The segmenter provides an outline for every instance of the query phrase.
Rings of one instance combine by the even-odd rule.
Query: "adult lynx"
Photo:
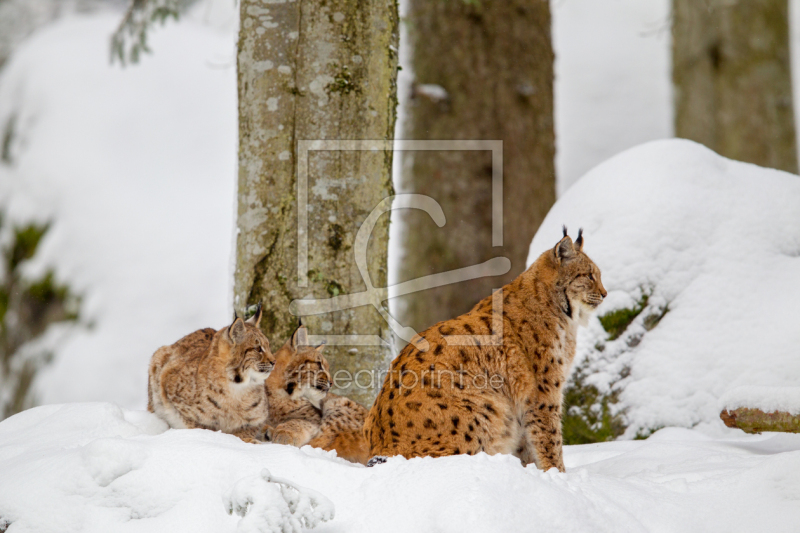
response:
[[[502,290],[502,317],[493,315],[493,295],[481,301],[468,314],[434,325],[420,335],[430,344],[427,352],[420,351],[412,340],[395,360],[364,426],[374,456],[402,455],[406,457],[485,453],[515,454],[526,464],[534,462],[542,469],[557,468],[563,472],[561,428],[562,389],[575,353],[575,341],[578,324],[585,325],[591,312],[599,305],[607,294],[601,282],[599,269],[583,251],[582,231],[573,244],[564,227],[564,236],[554,247],[541,255],[527,270]],[[497,326],[502,321],[502,345],[482,344],[476,335],[493,335],[493,317]],[[470,346],[450,344],[445,335],[471,336]]]
[[[198,428],[218,430],[238,436],[249,443],[263,440],[268,413],[264,383],[274,365],[275,358],[270,351],[268,341],[258,326],[262,314],[260,305],[255,315],[246,322],[239,317],[229,326],[217,331],[207,327],[190,334],[171,345],[159,348],[152,357],[149,372],[148,397],[148,410],[155,413],[174,428]]]

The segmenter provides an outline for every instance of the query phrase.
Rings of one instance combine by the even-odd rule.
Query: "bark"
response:
[[[673,0],[673,79],[675,90],[675,126],[676,136],[698,141],[726,157],[797,173],[796,143],[791,82],[788,11],[788,0]]]
[[[324,298],[363,291],[367,288],[358,271],[352,252],[357,228],[379,202],[393,193],[391,178],[392,151],[318,151],[308,154],[308,268],[298,273],[298,142],[305,140],[391,140],[395,123],[398,14],[394,0],[331,0],[324,2],[304,0],[242,0],[238,63],[240,145],[239,150],[238,207],[234,307],[241,314],[250,305],[263,301],[264,313],[261,324],[274,349],[287,340],[299,322],[288,310],[294,298]],[[377,335],[387,342],[381,346],[329,346],[325,352],[333,371],[384,370],[390,359],[388,326],[373,307],[359,308],[303,318],[311,335]],[[376,287],[386,286],[388,214],[381,217],[370,238],[367,261],[372,284]],[[380,384],[379,377],[361,376],[362,388],[336,380],[334,390],[369,406]],[[308,287],[301,286],[299,274],[308,276]]]
[[[529,244],[555,198],[553,107],[553,59],[549,3],[542,0],[512,0],[501,2],[483,2],[410,0],[408,19],[415,84],[402,137],[415,140],[444,139],[503,140],[503,246],[492,247],[492,161],[490,151],[455,151],[403,152],[402,189],[431,196],[440,203],[448,222],[438,229],[427,214],[417,210],[400,211],[404,228],[401,245],[403,253],[398,282],[485,262],[492,257],[505,256],[511,260],[511,269],[507,274],[450,285],[399,298],[400,322],[419,331],[437,322],[464,313],[494,289],[507,284],[524,270]]]
[[[727,427],[738,428],[748,433],[760,433],[765,431],[772,432],[783,432],[800,433],[800,415],[795,415],[785,412],[773,412],[767,413],[759,409],[743,408],[740,408],[729,411],[724,409],[721,413],[720,417]]]

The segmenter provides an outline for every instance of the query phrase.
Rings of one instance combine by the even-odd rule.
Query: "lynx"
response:
[[[393,363],[364,427],[372,456],[402,455],[407,457],[473,454],[480,452],[514,454],[525,464],[534,463],[544,471],[553,467],[563,472],[561,425],[562,389],[575,353],[577,325],[585,325],[590,315],[606,296],[599,269],[583,251],[582,229],[573,244],[564,227],[564,237],[552,249],[545,252],[522,274],[503,288],[501,293],[482,300],[467,314],[434,325],[405,347]],[[501,323],[502,327],[502,345],[494,345],[486,335],[491,335]],[[497,313],[493,331],[493,297],[502,300],[502,317]],[[463,335],[472,341],[455,343],[446,339],[447,335]],[[419,341],[424,338],[428,344],[427,352]]]
[[[148,397],[148,409],[163,419],[173,428],[199,428],[217,430],[235,435],[247,442],[262,442],[268,414],[264,382],[274,365],[275,359],[270,350],[268,341],[258,326],[262,314],[260,305],[255,315],[247,321],[238,318],[229,326],[216,331],[208,327],[189,334],[172,345],[159,348],[152,357],[149,370]]]
[[[307,329],[301,325],[286,343],[276,353],[276,366],[265,384],[269,410],[270,440],[275,443],[303,446],[319,433],[322,418],[321,404],[329,389],[331,380],[329,366],[322,353],[323,346],[315,347],[308,346]]]
[[[322,353],[323,346],[309,347],[306,327],[301,326],[276,354],[276,367],[266,382],[270,419],[269,437],[272,442],[297,446],[309,445],[327,450],[337,450],[338,456],[353,462],[367,463],[369,449],[362,429],[368,410],[352,400],[330,393],[331,375],[328,363]]]

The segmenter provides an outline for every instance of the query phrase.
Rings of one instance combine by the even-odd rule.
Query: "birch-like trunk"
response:
[[[488,151],[453,151],[403,152],[402,190],[429,195],[440,203],[448,222],[440,229],[421,211],[403,211],[402,260],[399,269],[399,282],[481,263],[493,257],[504,256],[512,260],[509,274],[449,285],[400,298],[401,323],[419,330],[468,311],[475,303],[523,272],[530,242],[555,199],[553,103],[553,58],[549,2],[540,0],[472,1],[409,0],[408,31],[412,50],[411,65],[415,81],[402,137],[416,139],[503,140],[503,246],[493,247],[492,230],[492,157]]]
[[[696,140],[726,157],[792,172],[798,171],[790,64],[788,0],[673,0],[673,79],[675,91],[675,136]]]
[[[393,0],[332,0],[324,2],[305,0],[241,0],[241,26],[238,50],[239,144],[238,206],[234,306],[240,315],[250,305],[263,301],[264,313],[261,324],[274,350],[283,345],[299,322],[289,311],[289,303],[295,298],[325,298],[364,291],[366,286],[354,262],[355,233],[372,209],[393,192],[391,177],[392,151],[312,151],[308,153],[307,213],[308,265],[298,273],[298,268],[298,197],[297,168],[303,154],[297,151],[301,140],[391,140],[395,123],[398,14]],[[388,326],[373,307],[361,307],[303,318],[311,335],[374,335],[387,341],[383,346],[329,345],[325,352],[334,372],[368,370],[377,374],[359,376],[360,386],[347,384],[344,374],[335,375],[335,390],[369,406],[381,384],[377,373],[385,369],[391,357]],[[385,287],[387,275],[388,214],[381,217],[368,244],[367,264],[373,287]],[[300,286],[303,277],[308,279],[307,287]]]

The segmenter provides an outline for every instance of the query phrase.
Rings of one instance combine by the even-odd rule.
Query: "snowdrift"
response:
[[[12,533],[140,531],[150,533],[189,531],[197,533],[296,531],[302,526],[329,533],[509,531],[641,532],[646,531],[794,531],[800,514],[796,499],[800,496],[800,435],[776,434],[749,437],[731,429],[731,437],[714,439],[688,429],[663,429],[644,441],[625,441],[565,447],[566,474],[522,467],[516,457],[487,455],[416,459],[393,458],[371,469],[336,458],[333,452],[271,444],[251,445],[229,435],[202,430],[169,430],[153,415],[99,403],[42,406],[0,422],[0,528]]]
[[[600,268],[609,296],[580,335],[575,365],[605,397],[617,400],[611,408],[622,416],[627,427],[624,436],[629,438],[665,426],[719,425],[720,399],[729,390],[743,386],[797,386],[800,381],[800,326],[800,177],[791,174],[726,159],[686,139],[651,142],[622,153],[585,174],[555,205],[532,241],[528,263],[560,239],[562,223],[574,234],[583,226],[586,240],[585,250]]]

